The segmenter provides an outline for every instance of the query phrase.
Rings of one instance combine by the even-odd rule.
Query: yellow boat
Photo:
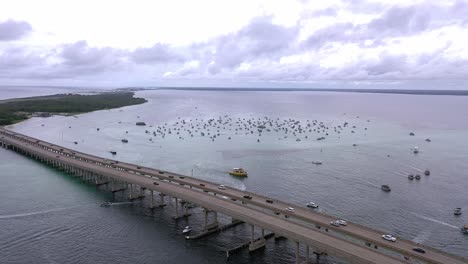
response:
[[[246,171],[242,168],[234,168],[228,173],[231,175],[236,176],[247,177],[247,171]]]

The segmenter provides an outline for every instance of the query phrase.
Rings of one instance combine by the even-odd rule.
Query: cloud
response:
[[[30,24],[26,22],[21,21],[7,20],[8,21],[0,22],[0,41],[11,41],[20,39],[32,31],[32,28]]]
[[[297,84],[328,80],[339,80],[360,83],[364,81],[431,80],[468,79],[468,50],[464,44],[468,39],[468,1],[423,1],[406,3],[402,1],[397,5],[360,0],[354,1],[349,0],[309,9],[299,13],[301,17],[289,24],[283,24],[273,13],[252,18],[242,27],[204,41],[177,46],[157,41],[151,46],[127,50],[93,45],[91,41],[82,40],[70,43],[39,47],[20,42],[0,42],[0,81],[12,78],[21,78],[33,80],[76,80],[86,78],[93,81],[102,78],[140,79],[149,80],[150,85],[158,82],[173,81],[179,84],[195,85],[198,79],[202,84],[212,80],[223,80],[270,84],[279,82]],[[21,35],[9,25],[5,32],[5,23],[0,24],[0,33],[9,32],[9,39],[19,39],[32,30],[27,22],[13,22],[28,25]],[[315,2],[309,0],[304,6]]]
[[[185,60],[183,56],[174,51],[169,45],[165,44],[158,43],[153,46],[149,48],[136,48],[131,55],[132,60],[136,63],[143,64],[152,64],[172,62],[181,62]]]
[[[223,36],[215,40],[212,56],[207,58],[210,62],[209,70],[213,75],[219,72],[223,69],[231,69],[238,66],[243,62],[266,57],[273,60],[279,58],[282,52],[286,51],[294,42],[298,33],[298,27],[287,27],[280,25],[273,24],[271,17],[260,17],[253,20],[245,27],[236,32]]]

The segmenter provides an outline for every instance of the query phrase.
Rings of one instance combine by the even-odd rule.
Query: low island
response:
[[[11,99],[0,101],[0,125],[10,125],[27,119],[33,116],[39,116],[46,117],[55,114],[59,114],[68,115],[84,113],[99,110],[109,109],[132,105],[141,104],[148,101],[143,98],[135,98],[133,92],[107,92],[105,93],[88,95],[72,94],[60,94],[48,96],[44,96],[24,98]]]

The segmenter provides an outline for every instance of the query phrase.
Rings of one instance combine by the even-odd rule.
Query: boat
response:
[[[461,229],[462,233],[467,234],[468,234],[468,224],[465,224]]]
[[[108,207],[112,205],[112,202],[108,201],[106,201],[100,204],[102,205],[99,206],[104,207]]]
[[[125,139],[120,140],[124,143],[128,143],[128,141],[129,140]]]
[[[116,155],[118,153],[115,151],[111,151],[109,152],[113,155]]]
[[[408,174],[408,179],[410,180],[414,180],[414,175],[410,174],[409,176]]]
[[[183,229],[182,233],[185,234],[189,233],[192,229],[191,230],[190,226],[187,226]]]
[[[240,176],[244,177],[248,176],[247,171],[246,171],[242,168],[234,168],[228,173],[231,175],[236,176]]]
[[[387,185],[382,185],[381,188],[383,191],[390,192],[391,190],[391,188]]]
[[[318,208],[319,206],[319,205],[313,202],[310,202],[306,204],[307,207],[314,208]]]
[[[421,178],[421,177],[418,173],[416,176],[415,174],[415,179],[418,180],[422,179]]]
[[[454,211],[454,215],[458,215],[457,216],[462,214],[462,212],[461,208],[456,208]]]
[[[424,175],[429,176],[430,174],[430,170],[426,169],[424,172]]]
[[[321,161],[313,161],[312,164],[319,165],[323,164],[322,163]]]
[[[413,149],[413,153],[416,154],[420,153],[419,152],[419,148],[418,147],[414,147]]]

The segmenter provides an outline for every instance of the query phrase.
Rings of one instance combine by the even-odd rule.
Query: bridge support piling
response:
[[[154,207],[154,191],[152,190],[150,190],[150,208],[153,209]]]
[[[128,198],[130,199],[134,198],[132,197],[133,189],[133,185],[131,184],[127,184],[127,188],[129,193]]]
[[[296,242],[296,253],[295,251],[296,255],[296,264],[299,264],[300,262],[300,250],[299,252],[300,247],[300,243],[298,242]]]
[[[165,194],[163,193],[158,194],[160,195],[160,203],[159,207],[165,207],[166,205],[164,202],[164,198]]]
[[[178,199],[179,198],[175,197],[175,215],[174,219],[177,219],[179,217],[178,210],[179,212],[178,207]]]
[[[309,255],[310,248],[307,244],[306,249],[305,257],[306,263],[309,263],[310,259],[310,253]]]
[[[249,252],[252,252],[265,247],[266,243],[265,237],[264,234],[264,229],[262,229],[262,237],[255,239],[255,235],[254,230],[255,232],[255,226],[253,225],[251,225],[251,241],[249,245]]]

